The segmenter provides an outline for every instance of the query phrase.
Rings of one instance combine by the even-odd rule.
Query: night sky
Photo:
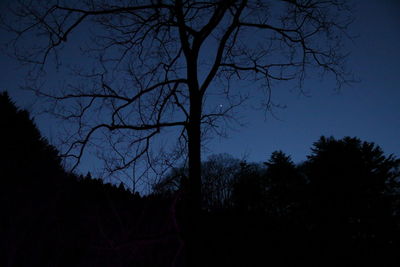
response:
[[[400,1],[355,1],[356,5],[355,21],[350,29],[350,33],[356,36],[347,48],[350,53],[348,64],[358,82],[343,88],[339,92],[335,90],[335,84],[326,81],[314,80],[308,80],[303,88],[306,94],[301,94],[298,90],[281,86],[272,92],[274,101],[285,108],[274,108],[274,116],[253,110],[246,113],[243,120],[247,125],[242,128],[236,127],[234,131],[230,131],[230,138],[226,139],[217,138],[210,146],[212,153],[226,152],[240,158],[244,157],[251,161],[257,161],[266,160],[274,150],[280,149],[291,155],[295,163],[305,160],[310,151],[310,146],[322,135],[340,138],[346,136],[356,136],[364,140],[374,142],[380,145],[386,153],[393,153],[400,157],[400,69],[399,65],[400,55],[399,45],[400,41]]]
[[[344,87],[339,91],[335,90],[335,84],[328,79],[321,81],[317,79],[306,81],[303,94],[290,86],[283,84],[273,89],[272,95],[274,103],[285,108],[273,108],[273,114],[247,108],[241,112],[241,121],[245,126],[232,125],[232,129],[228,130],[229,137],[225,140],[217,137],[207,143],[208,148],[203,157],[215,153],[228,153],[236,157],[258,162],[266,160],[274,150],[280,149],[292,156],[295,163],[305,160],[312,144],[322,135],[340,138],[346,136],[356,136],[363,140],[374,142],[381,146],[386,153],[400,156],[400,48],[400,0],[356,1],[355,21],[350,29],[350,33],[357,36],[352,40],[347,42],[347,48],[350,53],[348,67],[359,82]],[[57,125],[46,116],[37,115],[37,103],[31,93],[17,89],[23,82],[23,78],[26,74],[26,69],[19,67],[18,63],[1,52],[0,57],[0,91],[7,90],[18,106],[28,109],[36,118],[36,122],[44,135],[53,141],[57,132]],[[87,161],[81,167],[82,173],[90,170],[93,162]],[[1,30],[0,34],[2,44],[7,39],[8,34]],[[0,6],[2,17],[5,11],[3,7],[7,1],[2,1]],[[257,101],[256,94],[252,101]]]

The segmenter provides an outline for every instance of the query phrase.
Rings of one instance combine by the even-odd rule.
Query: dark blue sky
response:
[[[351,33],[358,36],[348,43],[348,48],[350,54],[348,67],[352,70],[359,82],[343,88],[340,92],[333,90],[335,85],[327,81],[307,81],[304,88],[309,96],[300,95],[298,91],[289,89],[284,86],[275,89],[273,93],[274,101],[287,107],[283,109],[274,109],[279,121],[267,113],[266,120],[262,112],[248,112],[243,122],[248,122],[247,126],[231,132],[229,139],[218,139],[210,145],[212,152],[226,152],[239,157],[246,156],[251,161],[260,161],[266,159],[272,151],[280,149],[291,155],[295,162],[303,161],[310,150],[311,144],[317,140],[321,135],[332,136],[339,138],[346,136],[357,136],[363,140],[375,142],[381,146],[386,153],[393,153],[400,157],[400,48],[400,1],[392,0],[376,1],[369,0],[365,1],[355,1],[356,5],[355,21],[351,28]]]
[[[217,137],[208,143],[208,150],[203,156],[214,153],[228,153],[240,158],[244,157],[249,161],[263,161],[275,150],[280,149],[291,155],[295,162],[303,161],[309,153],[311,145],[322,135],[340,138],[344,136],[357,136],[363,140],[375,142],[381,146],[385,152],[400,156],[400,48],[400,1],[395,0],[367,1],[360,0],[356,2],[355,21],[351,28],[351,33],[359,36],[347,44],[350,54],[348,67],[360,81],[349,87],[345,87],[339,92],[334,90],[335,85],[328,80],[308,80],[304,87],[308,97],[284,85],[274,88],[273,99],[275,103],[287,106],[283,109],[274,109],[275,118],[269,113],[249,109],[241,114],[245,127],[234,126],[235,129],[228,131],[229,138],[223,139]],[[18,90],[19,85],[23,83],[23,78],[26,74],[26,69],[22,68],[12,59],[0,53],[0,90],[7,90],[19,106],[26,108],[35,114],[38,106],[30,93]],[[45,116],[36,116],[36,121],[43,134],[52,140],[57,130],[57,125]],[[1,32],[1,42],[5,41],[6,33]],[[82,166],[82,170],[86,171],[90,169],[90,165]]]

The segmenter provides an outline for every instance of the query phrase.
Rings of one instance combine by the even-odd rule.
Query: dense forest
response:
[[[201,228],[198,242],[202,257],[197,260],[204,266],[292,266],[302,264],[314,266],[397,266],[400,243],[400,160],[393,155],[386,155],[378,145],[352,137],[337,139],[333,137],[322,137],[311,146],[311,152],[303,163],[296,164],[283,151],[276,151],[261,164],[246,162],[225,154],[213,155],[202,163],[202,201]],[[64,170],[58,151],[43,138],[27,111],[17,108],[5,92],[0,97],[1,148],[0,159],[0,266],[183,266],[185,232],[184,197],[188,171],[187,167],[174,168],[154,186],[152,194],[143,196],[125,189],[123,185],[106,184],[100,179],[73,174]]]

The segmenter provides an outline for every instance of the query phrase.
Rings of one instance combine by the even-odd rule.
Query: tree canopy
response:
[[[53,100],[53,105],[47,107],[48,111],[71,123],[62,155],[77,166],[89,147],[98,151],[101,158],[106,159],[105,167],[112,174],[132,167],[140,159],[146,161],[143,170],[161,174],[160,166],[175,165],[182,156],[188,159],[189,189],[193,203],[198,208],[201,201],[201,139],[212,133],[223,134],[220,124],[234,118],[236,108],[243,104],[253,89],[260,89],[263,108],[270,109],[272,89],[276,83],[291,81],[301,87],[306,78],[316,73],[332,75],[339,87],[352,80],[345,66],[346,53],[342,45],[342,38],[352,20],[351,11],[345,1],[336,0],[326,1],[229,1],[96,1],[19,1],[13,5],[13,15],[2,25],[17,35],[9,44],[17,59],[32,66],[29,88],[34,90],[37,94]],[[41,87],[45,72],[54,68],[63,69],[64,63],[72,60],[74,67],[72,77],[55,90]],[[82,47],[83,55],[75,58],[62,54],[68,46]],[[158,152],[154,149],[159,143],[160,133],[167,134],[168,144],[177,144]],[[173,135],[167,128],[173,128]]]

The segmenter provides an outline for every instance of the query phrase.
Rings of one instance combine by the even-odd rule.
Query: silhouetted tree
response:
[[[254,164],[249,164],[245,162],[241,162],[241,168],[235,179],[233,186],[233,191],[232,198],[236,209],[241,212],[265,212],[266,205],[267,199],[267,182],[264,175],[262,175],[258,165]]]
[[[293,162],[290,157],[281,151],[274,151],[267,162],[263,163],[268,167],[265,174],[268,191],[267,190],[268,201],[268,212],[276,216],[283,216],[291,213],[299,206],[304,193],[304,187],[306,182],[304,178],[300,173],[297,167]]]
[[[202,165],[202,177],[203,207],[210,209],[226,209],[232,206],[232,198],[233,184],[235,181],[237,175],[240,171],[240,161],[227,154],[218,154],[216,155],[211,155]]]
[[[337,253],[343,252],[351,244],[359,243],[368,247],[378,243],[381,247],[387,245],[396,232],[393,220],[392,200],[391,196],[393,181],[399,178],[399,167],[400,161],[392,155],[385,156],[381,148],[373,143],[363,142],[359,139],[347,137],[337,140],[332,137],[328,138],[321,137],[314,145],[306,163],[306,172],[310,183],[309,200],[310,208],[317,232],[321,238],[326,238],[331,243],[329,250],[335,245],[340,247]],[[350,250],[345,253],[352,253]]]
[[[228,118],[234,108],[242,103],[247,92],[243,92],[238,88],[232,89],[230,85],[235,80],[247,87],[246,81],[256,82],[266,93],[265,105],[269,105],[270,93],[273,82],[279,81],[298,80],[300,87],[308,69],[316,69],[333,74],[340,86],[348,80],[342,64],[344,56],[340,54],[340,37],[350,21],[344,1],[335,0],[329,1],[233,1],[229,0],[206,2],[176,0],[178,1],[131,1],[127,2],[95,1],[77,1],[73,3],[61,1],[21,1],[15,12],[18,23],[6,25],[18,35],[13,44],[19,60],[39,66],[39,72],[45,69],[49,59],[54,56],[58,65],[58,51],[75,33],[87,26],[94,30],[95,35],[86,52],[98,59],[98,65],[90,64],[86,71],[77,71],[81,76],[88,79],[94,86],[69,86],[65,93],[37,92],[55,100],[55,104],[66,103],[65,107],[53,111],[78,126],[64,155],[79,163],[86,148],[96,136],[107,136],[106,141],[98,144],[108,144],[109,166],[111,172],[125,169],[141,158],[149,159],[151,142],[167,128],[180,128],[178,138],[182,143],[177,151],[179,155],[187,149],[189,175],[188,200],[191,204],[190,217],[195,218],[201,207],[201,138],[206,129],[214,129],[218,119]],[[26,36],[32,37],[32,31],[39,39],[31,49],[21,48],[21,41]],[[206,98],[211,95],[221,95],[222,105],[207,105]],[[176,159],[169,154],[162,159],[168,163]]]
[[[0,93],[0,124],[2,127],[2,132],[1,143],[2,151],[0,160],[3,183],[8,175],[18,176],[22,178],[25,176],[34,176],[47,175],[51,174],[56,175],[62,170],[61,161],[58,155],[58,151],[53,146],[49,145],[46,139],[42,138],[34,122],[29,116],[28,112],[17,108],[8,96],[7,92]]]
[[[187,168],[183,167],[175,167],[170,169],[170,171],[157,182],[153,185],[152,189],[154,194],[166,195],[170,195],[175,192],[182,188],[182,180],[187,178],[188,171]]]
[[[227,154],[218,154],[209,156],[207,160],[202,163],[202,208],[210,210],[215,209],[224,209],[232,206],[232,196],[233,184],[238,172],[240,171],[240,161]],[[182,188],[182,181],[187,179],[188,173],[188,167],[181,167],[179,168],[173,168],[153,186],[153,191],[155,194],[168,195]]]
[[[87,146],[102,133],[109,137],[101,145],[110,144],[108,153],[113,152],[109,166],[111,171],[123,170],[140,158],[148,158],[152,140],[167,127],[181,128],[179,139],[187,145],[189,163],[189,181],[193,204],[198,210],[201,200],[201,135],[207,128],[218,129],[213,127],[219,118],[228,118],[234,108],[243,102],[243,96],[248,93],[230,87],[234,80],[247,87],[249,81],[262,88],[266,95],[266,104],[269,108],[270,91],[274,82],[296,80],[301,85],[309,69],[332,73],[340,86],[349,80],[343,65],[344,57],[340,52],[340,38],[350,21],[345,1],[220,1],[204,2],[179,0],[175,1],[131,1],[126,3],[102,1],[77,1],[73,3],[62,1],[20,1],[14,10],[18,23],[9,23],[6,27],[19,35],[12,43],[19,60],[35,65],[39,73],[46,68],[49,60],[54,58],[57,65],[62,59],[57,52],[73,38],[74,34],[88,27],[94,30],[94,38],[85,51],[99,60],[97,65],[89,64],[89,69],[76,73],[93,82],[93,86],[70,86],[62,93],[55,94],[38,90],[39,94],[52,98],[57,105],[65,103],[63,108],[55,108],[54,112],[77,124],[76,131],[64,156],[75,160],[78,165]],[[207,105],[207,96],[212,95],[222,95],[221,105]],[[38,37],[31,49],[27,49],[24,38]],[[167,155],[164,159],[171,162],[171,156]],[[137,149],[132,149],[130,145],[137,145]]]

